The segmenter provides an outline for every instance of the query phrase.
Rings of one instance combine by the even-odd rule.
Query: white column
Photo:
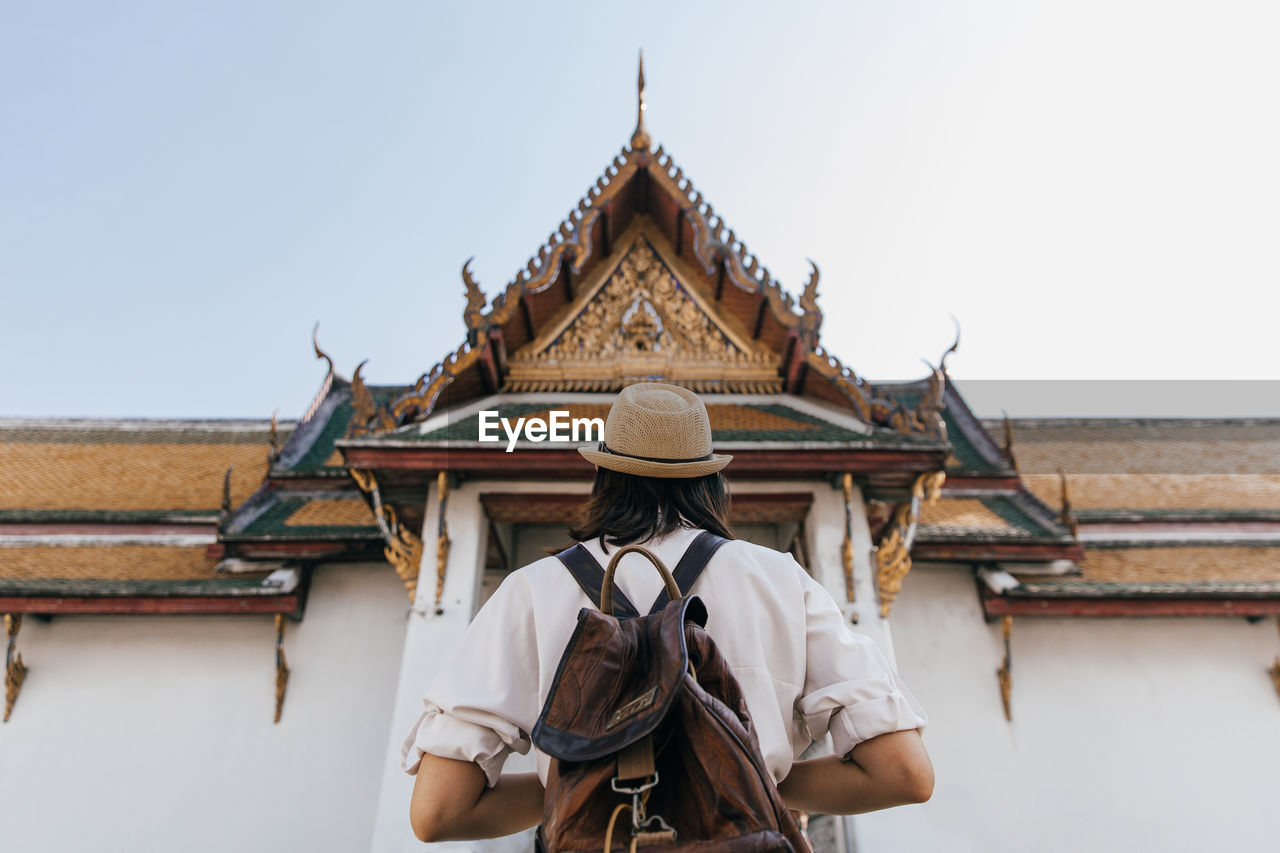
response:
[[[876,588],[873,543],[860,488],[855,483],[851,496],[851,530],[855,602],[848,602],[847,598],[842,554],[845,529],[845,506],[843,489],[824,483],[804,483],[804,489],[812,491],[813,501],[806,523],[809,568],[814,577],[830,592],[853,630],[870,637],[877,644],[892,666],[897,666],[888,622],[880,617]],[[836,850],[856,850],[855,822],[851,817],[836,818],[830,828]],[[781,484],[741,490],[768,491],[786,488]],[[831,753],[829,738],[825,749],[817,753]]]
[[[855,602],[847,603],[842,554],[845,525],[845,513],[843,489],[822,484],[813,487],[814,499],[807,524],[810,568],[814,575],[830,592],[840,606],[853,630],[873,638],[892,664],[896,665],[888,622],[880,617],[876,587],[872,540],[860,488],[855,484],[852,491],[852,542]]]
[[[810,515],[812,548],[811,553],[812,571],[837,600],[848,619],[858,616],[852,629],[872,638],[878,645],[892,666],[898,667],[889,621],[881,617],[876,585],[876,568],[871,534],[860,489],[855,484],[851,499],[851,531],[853,560],[855,603],[847,603],[841,552],[844,532],[844,498],[842,489],[820,486],[815,489],[814,502]],[[863,848],[864,819],[874,820],[874,815],[838,818],[835,828],[839,849],[854,850]],[[909,576],[904,584],[904,589],[910,589]]]
[[[435,614],[436,564],[435,560],[439,503],[435,484],[429,490],[423,531],[424,551],[414,606],[408,610],[403,655],[395,702],[391,714],[380,795],[373,829],[371,850],[380,853],[421,850],[423,845],[413,834],[409,821],[409,804],[414,778],[400,770],[400,752],[404,739],[422,709],[421,698],[440,665],[455,646],[476,610],[487,540],[487,526],[476,483],[453,489],[448,498],[446,516],[451,543],[441,604],[442,614]]]

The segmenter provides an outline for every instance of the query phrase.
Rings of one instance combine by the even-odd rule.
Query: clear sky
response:
[[[4,367],[2,416],[299,416],[324,376],[309,345],[312,324],[345,375],[365,358],[370,381],[407,384],[462,341],[460,265],[468,258],[490,297],[514,276],[627,140],[634,121],[635,51],[645,49],[649,129],[774,275],[798,294],[811,257],[821,266],[825,346],[873,381],[919,377],[951,341],[953,314],[964,329],[960,352],[948,362],[956,379],[1280,379],[1274,327],[1280,314],[1280,6],[1272,2],[1133,0],[801,3],[469,3],[6,2],[0,30],[0,349]],[[1253,414],[1280,414],[1280,402],[1264,401]]]

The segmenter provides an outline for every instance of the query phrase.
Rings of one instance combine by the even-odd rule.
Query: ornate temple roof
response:
[[[228,420],[0,420],[0,464],[7,476],[0,494],[0,610],[15,612],[294,612],[298,607],[297,576],[272,575],[276,566],[258,566],[256,571],[230,577],[216,571],[217,560],[210,555],[220,520],[258,486],[293,426],[263,421]]]
[[[823,316],[817,300],[819,275],[816,264],[798,299],[790,294],[715,211],[662,146],[654,149],[644,122],[644,93],[641,73],[637,127],[630,140],[522,270],[490,300],[464,263],[466,341],[400,395],[382,405],[357,405],[352,437],[392,430],[485,395],[525,391],[613,391],[631,382],[648,379],[684,385],[703,393],[785,393],[825,401],[849,412],[870,427],[942,441],[935,396],[924,393],[910,407],[857,376],[824,348],[819,339]]]
[[[1067,476],[1076,516],[1082,520],[1185,520],[1280,519],[1280,419],[1016,419],[1011,422],[1020,472],[1027,485],[1050,505],[1061,506],[1060,468]]]
[[[216,522],[223,495],[224,476],[229,468],[231,501],[241,503],[263,481],[272,440],[271,425],[264,421],[93,420],[87,419],[44,420],[13,419],[0,421],[0,466],[5,472],[5,484],[0,490],[0,521],[97,520],[163,521],[172,520]],[[292,425],[280,425],[275,441],[284,443]]]
[[[1268,613],[1280,611],[1280,419],[1052,419],[1013,419],[1006,425],[1020,477],[1045,505],[1075,521],[1085,552],[1072,571],[1048,575],[1011,570],[1004,589],[983,588],[984,604],[989,614],[1013,612],[1120,614],[1127,613],[1181,614]],[[1096,601],[1127,601],[1125,610]]]

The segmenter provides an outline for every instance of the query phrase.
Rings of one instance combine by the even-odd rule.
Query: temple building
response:
[[[483,440],[481,412],[509,419],[603,419],[618,388],[647,379],[696,389],[707,403],[717,450],[731,453],[732,520],[738,536],[790,553],[833,594],[853,628],[877,641],[930,715],[924,735],[938,780],[930,802],[850,818],[810,817],[809,831],[819,851],[1257,848],[1271,839],[1280,736],[1280,420],[979,419],[949,378],[946,353],[919,382],[874,384],[843,363],[824,325],[817,266],[795,295],[775,280],[646,129],[642,104],[630,141],[511,282],[490,292],[462,265],[464,335],[439,363],[403,386],[368,385],[360,367],[344,376],[316,342],[326,371],[311,405],[295,422],[0,420],[0,606],[7,632],[5,710],[0,745],[4,837],[16,849],[417,850],[407,818],[412,779],[399,770],[400,749],[433,673],[501,578],[567,540],[594,473],[569,442]],[[531,850],[529,834],[458,849]],[[532,770],[532,756],[512,756],[508,770]]]

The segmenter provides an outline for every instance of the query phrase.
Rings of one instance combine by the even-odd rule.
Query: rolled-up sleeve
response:
[[[806,609],[806,679],[797,707],[812,740],[821,740],[830,732],[836,756],[844,756],[859,743],[885,733],[924,728],[927,722],[925,711],[872,639],[850,630],[830,593],[806,574],[804,578]]]
[[[536,639],[525,579],[516,573],[506,578],[465,631],[456,648],[433,679],[424,696],[423,709],[401,748],[401,767],[407,773],[416,775],[424,754],[477,763],[484,772],[491,788],[496,783],[509,752],[527,753],[530,747],[529,733],[537,716],[537,662]]]

